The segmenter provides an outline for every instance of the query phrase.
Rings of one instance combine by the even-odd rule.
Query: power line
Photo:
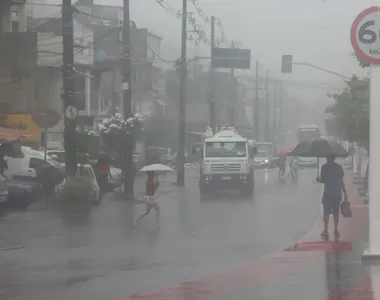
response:
[[[198,2],[198,0],[189,0],[193,5],[201,18],[206,22],[204,23],[209,23],[209,19],[200,6]]]
[[[198,25],[195,18],[192,13],[187,13],[187,18],[188,22],[192,27],[192,31],[189,31],[196,34],[197,34],[197,38],[195,39],[194,40],[196,44],[197,44],[201,43],[199,42],[208,43],[208,40],[207,35],[204,29],[203,30],[199,24]],[[176,10],[169,5],[163,0],[155,0],[155,2],[163,8],[169,13],[175,17],[179,19],[182,17],[182,12],[178,10]]]
[[[107,38],[109,33],[115,29],[113,27],[112,30],[106,32],[104,35],[97,39],[94,39],[94,41],[89,43],[85,46],[81,47],[80,49],[75,52],[74,51],[74,56],[79,54],[93,46],[97,43],[106,38]],[[0,83],[0,86],[6,85],[14,83],[19,82],[23,79],[29,78],[30,76],[30,74],[26,74],[23,76],[18,77],[20,78],[16,78],[6,82]],[[62,63],[63,61],[63,59],[51,65],[47,66],[48,67],[55,67]],[[23,71],[28,73],[35,70],[36,69],[40,67],[35,67],[35,68],[28,70],[23,70]]]
[[[109,21],[113,22],[116,20],[107,19],[101,16],[97,15],[96,15],[92,13],[85,12],[75,7],[74,9],[74,13],[78,13],[88,16],[100,19],[101,20]]]
[[[55,17],[57,16],[49,18],[45,18],[40,22],[42,23],[39,23],[32,27],[27,29],[27,31],[34,31],[32,30],[36,29],[41,26],[51,21],[57,20],[61,18],[59,17]],[[56,14],[55,12],[54,14]]]
[[[172,61],[162,58],[157,52],[148,45],[149,50],[153,53],[155,57],[156,57],[162,61],[166,63],[175,63],[178,61],[176,60]]]
[[[14,4],[18,4],[22,5],[27,4],[25,5],[41,6],[60,7],[63,5],[59,4],[50,4],[40,3],[24,2],[18,1],[14,1]]]
[[[147,45],[150,51],[159,59],[163,62],[168,63],[174,63],[177,61],[171,61],[163,58],[152,48],[148,45]],[[75,12],[83,14],[89,16],[101,19],[102,20],[113,21],[115,20],[106,19],[100,16],[85,12],[76,8],[75,11]],[[134,28],[138,28],[137,27],[134,21],[131,21],[131,24],[132,22]],[[137,62],[136,60],[135,62]]]
[[[154,1],[169,13],[175,17],[179,19],[181,18],[182,14],[180,10],[176,10],[162,0],[156,0]]]

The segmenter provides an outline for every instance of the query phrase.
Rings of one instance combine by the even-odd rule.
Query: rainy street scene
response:
[[[248,300],[297,299],[320,300],[380,300],[380,151],[380,117],[380,55],[380,0],[5,0],[1,0],[0,8],[0,300]]]

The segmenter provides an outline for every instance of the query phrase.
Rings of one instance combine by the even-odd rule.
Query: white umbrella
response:
[[[161,164],[153,164],[146,166],[141,169],[140,168],[140,172],[147,172],[151,171],[158,172],[174,172],[174,171],[171,167]]]

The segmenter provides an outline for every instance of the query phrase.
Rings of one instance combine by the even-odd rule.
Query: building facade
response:
[[[100,5],[95,5],[90,1],[78,1],[76,6],[83,14],[80,13],[75,16],[81,22],[93,30],[95,42],[95,63],[93,73],[96,83],[97,89],[93,90],[92,105],[92,110],[94,114],[103,115],[111,114],[116,111],[122,111],[122,91],[121,87],[122,77],[122,64],[121,59],[124,47],[122,39],[123,7]],[[147,102],[153,101],[153,97],[157,92],[162,74],[159,66],[154,63],[160,55],[161,45],[161,37],[152,33],[146,28],[138,28],[135,23],[131,22],[131,33],[132,83],[132,92],[133,110],[136,112],[143,112],[145,106],[147,106]]]

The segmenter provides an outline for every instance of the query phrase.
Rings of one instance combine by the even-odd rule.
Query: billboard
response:
[[[211,53],[211,57],[212,67],[215,68],[242,69],[250,69],[250,49],[225,48],[212,48]]]
[[[23,131],[23,135],[20,140],[22,142],[38,142],[39,144],[40,138],[40,129],[38,125],[33,121],[32,116],[33,115],[23,114],[10,114],[12,115],[7,115],[6,120],[6,122],[5,120],[7,126],[14,129],[18,129]]]

